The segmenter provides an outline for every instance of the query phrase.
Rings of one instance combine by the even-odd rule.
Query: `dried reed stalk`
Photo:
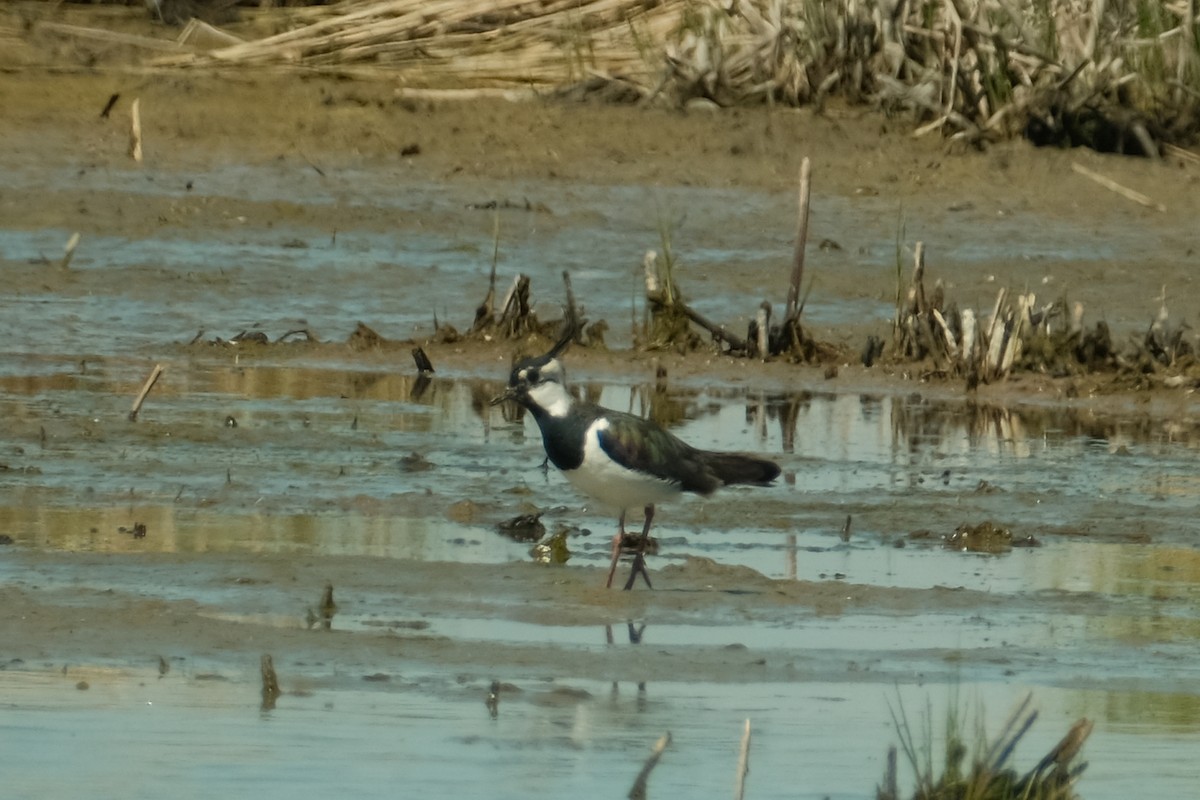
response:
[[[129,154],[138,164],[142,164],[143,158],[142,135],[140,116],[140,98],[135,98],[131,105],[131,116],[130,139]]]
[[[667,732],[657,741],[639,773],[636,777],[635,781],[628,794],[629,800],[645,800],[647,793],[647,784],[650,774],[661,758],[662,754],[672,741],[671,733]]]
[[[147,379],[133,402],[129,416],[129,421],[135,421],[145,400],[163,372],[165,368],[160,364],[156,364],[150,375]]]
[[[1138,204],[1163,212],[1167,210],[1165,205],[1158,203],[1146,195],[1131,189],[1119,183],[1076,162],[1072,162],[1072,170],[1086,177],[1104,187]]]
[[[751,740],[751,725],[748,717],[745,722],[736,774],[735,789],[734,796],[735,800],[744,800],[746,777],[749,771],[749,756]]]
[[[64,251],[64,255],[60,263],[60,269],[66,270],[69,266],[73,258],[74,254],[81,239],[81,234],[78,232],[74,232],[65,246]]]
[[[785,325],[793,323],[797,314],[799,295],[804,267],[809,218],[811,170],[810,158],[806,157],[802,161],[799,174],[799,193],[797,226],[789,284],[786,298]]]

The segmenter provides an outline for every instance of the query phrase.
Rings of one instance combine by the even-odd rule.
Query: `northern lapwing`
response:
[[[628,509],[644,508],[645,523],[634,552],[633,568],[624,589],[631,589],[639,573],[651,587],[643,558],[656,505],[688,492],[707,496],[722,486],[732,484],[767,485],[781,473],[777,463],[749,455],[701,450],[690,446],[650,420],[574,399],[565,384],[565,373],[558,356],[570,340],[568,334],[545,355],[522,359],[513,366],[506,390],[492,401],[493,405],[512,399],[527,409],[538,424],[549,461],[562,472],[576,489],[619,513],[619,529],[612,543],[612,559],[606,585],[611,587],[625,536],[625,516]]]

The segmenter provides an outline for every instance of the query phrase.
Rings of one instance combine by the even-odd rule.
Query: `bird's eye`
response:
[[[540,376],[538,369],[534,368],[531,368],[526,371],[526,380],[531,384],[539,382]]]

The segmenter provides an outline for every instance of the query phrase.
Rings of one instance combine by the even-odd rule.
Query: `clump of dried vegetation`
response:
[[[1107,151],[1157,154],[1161,144],[1195,136],[1200,105],[1200,53],[1195,0],[1108,2],[1100,0],[807,0],[789,4],[762,0],[490,0],[486,3],[416,0],[346,0],[328,6],[289,10],[285,31],[212,49],[159,56],[153,63],[184,66],[272,65],[396,71],[411,85],[572,87],[578,93],[598,92],[611,99],[682,103],[700,97],[724,106],[753,103],[820,104],[833,97],[914,112],[923,130],[938,130],[973,141],[1024,134],[1041,142],[1083,144]]]
[[[971,754],[967,745],[964,722],[953,708],[948,712],[941,775],[936,774],[934,763],[933,732],[927,726],[919,743],[902,707],[893,711],[893,719],[900,737],[902,750],[915,776],[914,800],[1076,800],[1075,784],[1088,764],[1077,759],[1094,725],[1087,719],[1078,720],[1060,741],[1031,769],[1022,773],[1010,764],[1014,750],[1039,716],[1031,707],[1031,696],[1027,695],[1010,716],[996,739],[989,741],[982,730],[978,731],[975,752]],[[896,750],[894,746],[889,752],[884,779],[876,794],[878,800],[899,800]]]
[[[1027,695],[1010,716],[998,736],[990,742],[980,726],[977,732],[974,754],[968,748],[964,721],[954,706],[948,711],[941,774],[937,775],[934,763],[934,738],[928,709],[920,741],[910,725],[902,705],[893,710],[893,720],[900,738],[902,749],[915,778],[912,800],[1079,800],[1074,787],[1088,764],[1077,759],[1094,725],[1087,719],[1079,719],[1058,743],[1029,771],[1021,773],[1011,765],[1013,752],[1037,719],[1038,713],[1031,708],[1032,695]],[[648,798],[648,780],[673,739],[668,731],[653,747],[627,796],[641,800]],[[745,720],[736,768],[734,797],[738,800],[747,797],[752,728],[750,719]],[[876,791],[877,800],[900,800],[897,748],[889,748],[885,776]]]
[[[922,364],[925,377],[964,378],[969,388],[1019,372],[1030,372],[1060,377],[1100,373],[1116,374],[1132,388],[1195,386],[1200,380],[1200,363],[1195,355],[1200,342],[1186,322],[1171,323],[1164,290],[1159,312],[1144,332],[1123,343],[1115,342],[1103,319],[1090,326],[1085,324],[1083,304],[1061,297],[1040,305],[1033,291],[1015,293],[1000,287],[989,316],[978,319],[973,308],[960,309],[947,297],[939,280],[931,291],[926,291],[924,245],[917,242],[911,280],[905,290],[898,284],[898,300],[890,351],[868,345],[862,359],[868,366],[885,351],[896,362]]]
[[[254,26],[217,28],[195,20],[176,42],[144,36],[149,65],[186,67],[277,66],[396,77],[413,87],[526,87],[618,101],[684,103],[701,98],[723,106],[762,103],[818,106],[831,98],[913,113],[920,131],[939,131],[974,142],[1023,134],[1043,143],[1081,144],[1101,150],[1158,155],[1163,145],[1194,139],[1200,126],[1200,68],[1196,0],[806,0],[785,3],[772,0],[354,0],[296,8],[296,0],[240,0],[243,15],[255,15]],[[153,0],[159,19],[179,23],[191,17],[222,19],[234,0]],[[101,38],[119,35],[46,21],[42,29],[62,35]],[[137,45],[139,37],[119,34],[122,44]]]

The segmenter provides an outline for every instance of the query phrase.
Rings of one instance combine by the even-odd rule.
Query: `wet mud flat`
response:
[[[1190,781],[1185,758],[1198,739],[1195,652],[1200,565],[1191,529],[1197,432],[1190,424],[1053,407],[1010,409],[905,393],[673,388],[578,378],[580,390],[611,406],[662,416],[685,438],[708,446],[770,452],[785,468],[778,485],[664,507],[653,593],[602,589],[611,520],[567,493],[561,477],[543,472],[536,429],[486,405],[501,381],[439,376],[422,388],[408,367],[388,369],[323,345],[241,352],[181,345],[136,422],[127,420],[129,400],[142,375],[104,358],[83,377],[75,364],[43,363],[38,375],[5,376],[5,529],[14,540],[2,550],[7,734],[38,753],[84,739],[87,754],[66,777],[32,757],[15,778],[27,796],[105,782],[141,797],[185,776],[196,787],[261,785],[267,794],[341,784],[347,771],[363,796],[383,796],[399,781],[436,793],[462,776],[500,786],[498,797],[600,787],[623,793],[651,742],[668,729],[675,740],[651,786],[658,792],[694,791],[731,777],[741,721],[750,717],[755,731],[755,795],[865,797],[895,736],[888,703],[922,713],[931,702],[937,729],[947,706],[980,712],[993,728],[1030,691],[1042,718],[1021,750],[1036,760],[1078,716],[1095,718],[1084,797],[1126,797],[1148,769],[1166,792]],[[497,525],[534,510],[549,529],[571,527],[567,565],[540,565]],[[947,545],[957,527],[985,521],[1008,528],[1013,540],[970,553]],[[110,733],[132,725],[143,734],[138,782],[115,769]],[[272,653],[284,693],[269,712],[259,710],[258,658]],[[338,610],[326,621],[316,613],[325,584],[332,584]],[[495,720],[483,702],[497,679],[503,687]]]
[[[389,87],[262,78],[230,84],[186,79],[133,86],[146,100],[148,164],[125,162],[123,130],[92,118],[113,88],[103,77],[77,76],[0,83],[15,112],[1,121],[12,144],[0,161],[0,260],[8,283],[0,304],[0,532],[13,540],[0,548],[1,736],[19,763],[11,777],[17,796],[56,796],[80,787],[121,796],[254,791],[293,796],[298,789],[392,797],[398,785],[440,796],[468,781],[490,797],[624,794],[652,743],[668,729],[676,738],[650,782],[652,793],[698,795],[732,783],[742,721],[754,724],[750,797],[868,797],[897,733],[887,704],[903,702],[913,717],[931,705],[938,734],[945,707],[982,708],[991,732],[1029,691],[1042,715],[1017,759],[1038,759],[1079,716],[1095,719],[1082,797],[1187,796],[1199,730],[1195,406],[1188,389],[1101,397],[1028,376],[974,393],[846,363],[832,381],[818,369],[658,353],[669,380],[656,389],[652,355],[627,351],[643,250],[658,246],[666,219],[695,305],[732,325],[782,289],[793,215],[791,154],[801,142],[821,152],[813,238],[837,242],[809,262],[819,280],[805,312],[822,337],[856,348],[866,331],[886,331],[894,305],[897,227],[946,251],[945,277],[960,298],[987,305],[998,282],[1067,290],[1127,334],[1143,327],[1166,298],[1173,315],[1195,309],[1188,202],[1195,178],[1160,164],[1148,179],[1120,161],[1102,167],[1165,198],[1169,212],[1150,212],[1068,186],[1069,157],[1010,148],[984,155],[954,154],[821,118],[641,115],[625,110],[394,105]],[[653,416],[696,445],[767,453],[785,468],[774,488],[731,491],[662,508],[653,593],[601,589],[612,524],[545,471],[534,427],[488,406],[513,356],[510,345],[427,344],[438,373],[419,383],[405,347],[355,352],[345,342],[360,319],[394,340],[429,337],[433,319],[465,327],[484,291],[498,215],[502,274],[531,273],[545,317],[558,312],[561,270],[569,269],[589,316],[608,320],[613,353],[571,352],[566,365],[581,392],[610,406]],[[496,526],[521,513],[540,513],[547,530],[570,529],[566,565],[542,565]],[[216,345],[247,329],[273,340],[303,327],[321,343]],[[284,695],[261,710],[259,657],[272,654]],[[134,423],[129,404],[155,363],[167,368]],[[268,121],[248,112],[267,90],[293,102]],[[999,529],[973,553],[956,529]],[[330,583],[338,608],[325,626],[318,603]],[[82,231],[71,266],[59,267],[63,244]],[[502,682],[495,719],[485,704],[493,680]],[[423,143],[420,158],[397,155],[409,140]]]

